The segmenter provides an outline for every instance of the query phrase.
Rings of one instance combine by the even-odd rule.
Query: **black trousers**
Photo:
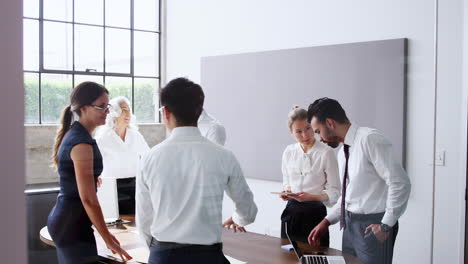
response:
[[[281,228],[281,238],[287,238],[285,231],[285,223],[287,223],[288,229],[288,233],[292,240],[308,243],[307,239],[312,229],[323,220],[327,213],[326,207],[324,206],[322,202],[299,202],[295,200],[289,200],[284,211],[283,212],[281,218],[282,223]],[[329,247],[329,233],[327,232],[320,241],[320,246]]]
[[[222,243],[211,245],[194,245],[180,244],[168,242],[160,242],[152,239],[150,247],[150,254],[148,264],[183,264],[187,263],[198,264],[203,264],[207,263],[212,264],[231,264],[224,255],[222,249]]]
[[[394,245],[398,232],[399,227],[398,222],[390,229],[388,239],[381,243],[375,236],[372,231],[364,234],[366,228],[372,224],[380,224],[384,213],[374,214],[355,214],[347,211],[345,216],[346,226],[343,231],[343,236],[342,251],[357,257],[364,264],[391,264],[392,262]]]
[[[134,176],[133,178],[129,178],[117,179],[117,187],[118,197],[119,213],[122,214],[135,214],[135,189],[136,179]]]

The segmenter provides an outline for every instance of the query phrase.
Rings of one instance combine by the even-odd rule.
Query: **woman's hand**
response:
[[[111,250],[113,254],[118,254],[123,262],[125,262],[128,260],[132,259],[132,257],[124,250],[120,247],[120,244],[118,240],[113,235],[109,233],[106,237],[103,237],[104,241],[106,244],[107,248]]]
[[[244,227],[237,225],[233,220],[231,216],[230,218],[226,220],[223,224],[223,227],[227,228],[229,231],[232,228],[234,232],[237,232],[238,229],[241,232],[247,232]]]
[[[299,192],[295,194],[297,195],[291,196],[287,196],[289,197],[293,199],[294,199],[299,202],[312,201],[318,201],[320,200],[318,196],[316,195],[305,192]]]
[[[287,201],[293,199],[293,198],[287,195],[284,195],[282,194],[278,196],[284,201]],[[282,193],[289,193],[292,191],[288,190],[283,190]]]

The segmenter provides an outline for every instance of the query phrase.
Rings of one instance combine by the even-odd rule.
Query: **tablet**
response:
[[[290,192],[283,192],[285,193],[281,192],[271,192],[271,194],[275,194],[283,196],[298,196],[298,194]]]

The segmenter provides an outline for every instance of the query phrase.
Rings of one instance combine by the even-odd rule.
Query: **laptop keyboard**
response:
[[[329,263],[326,257],[324,256],[303,256],[301,259],[301,264],[329,264]]]

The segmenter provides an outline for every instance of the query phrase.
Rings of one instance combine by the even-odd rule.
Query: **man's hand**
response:
[[[320,240],[327,231],[329,226],[330,226],[330,222],[326,219],[323,219],[310,233],[308,237],[308,241],[311,246],[318,247],[320,246]]]
[[[370,231],[372,231],[377,239],[382,243],[386,241],[387,240],[389,235],[388,232],[383,232],[381,229],[380,224],[371,224],[366,228],[364,233],[366,234]]]
[[[222,226],[225,228],[227,228],[229,230],[232,228],[234,232],[237,232],[237,229],[240,232],[247,232],[245,228],[236,224],[232,219],[232,217],[231,217],[225,221]]]

